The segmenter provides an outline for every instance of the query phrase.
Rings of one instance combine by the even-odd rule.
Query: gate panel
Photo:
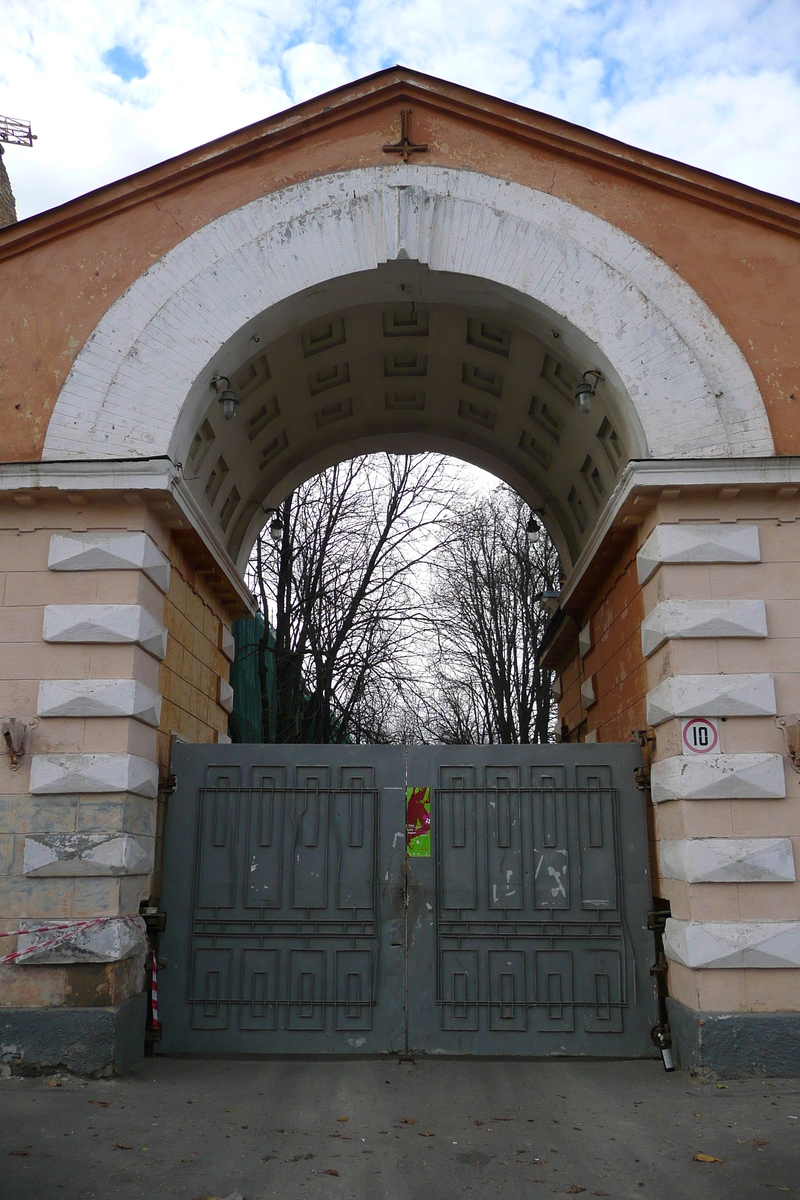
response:
[[[634,785],[634,769],[641,765],[640,750],[634,744],[593,746],[435,747],[408,750],[408,786],[431,788],[431,859],[409,859],[408,1036],[411,1050],[477,1054],[579,1054],[620,1056],[653,1054],[648,1031],[657,1019],[654,987],[648,972],[654,949],[645,925],[650,893],[644,799]]]
[[[400,748],[285,746],[177,746],[172,761],[179,786],[170,800],[165,843],[163,905],[168,918],[159,953],[166,967],[159,980],[164,1053],[287,1053],[395,1051],[404,1048],[404,752]]]
[[[168,916],[159,954],[166,967],[160,978],[161,1052],[236,1053],[422,1052],[488,1055],[652,1055],[649,1030],[656,1019],[654,987],[648,971],[654,950],[645,925],[650,896],[644,802],[632,779],[641,757],[635,745],[498,747],[178,746],[172,764],[179,785],[169,804],[165,845],[163,906]],[[431,789],[431,857],[406,857],[406,790]]]

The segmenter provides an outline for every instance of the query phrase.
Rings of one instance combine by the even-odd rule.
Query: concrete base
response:
[[[800,1077],[800,1013],[711,1013],[694,1011],[671,997],[667,1001],[675,1062],[682,1069],[702,1074],[712,1074],[721,1078],[742,1078],[750,1076]]]
[[[147,1000],[147,994],[143,992],[122,1001],[119,1005],[106,1007],[46,1009],[42,1008],[18,1008],[0,1009],[0,1064],[15,1074],[33,1075],[56,1068],[80,1075],[122,1074],[134,1068],[143,1058]]]

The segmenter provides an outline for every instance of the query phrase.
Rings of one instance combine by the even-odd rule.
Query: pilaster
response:
[[[0,495],[0,636],[4,651],[0,674],[0,713],[27,726],[23,758],[14,768],[7,754],[0,755],[0,931],[15,935],[0,939],[0,956],[20,955],[0,965],[0,1013],[10,1031],[31,1024],[26,1014],[41,1007],[73,1009],[76,1019],[85,1005],[113,1009],[110,1028],[143,1018],[143,1005],[132,1000],[143,990],[147,942],[139,906],[154,893],[158,881],[160,780],[168,769],[171,737],[203,741],[225,737],[230,637],[228,608],[215,593],[213,573],[201,545],[192,558],[192,539],[169,497],[140,496],[136,491],[88,494],[53,490]],[[37,1049],[29,1045],[22,1056],[35,1066]]]

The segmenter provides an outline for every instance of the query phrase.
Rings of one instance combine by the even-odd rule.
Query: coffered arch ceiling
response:
[[[230,556],[242,567],[268,507],[276,506],[290,489],[322,468],[361,452],[438,450],[471,461],[509,482],[543,516],[567,564],[573,562],[627,459],[645,454],[642,430],[632,421],[613,368],[590,342],[552,314],[532,313],[507,289],[479,280],[432,271],[405,259],[295,297],[286,312],[270,310],[218,352],[214,364],[230,378],[240,400],[236,418],[225,422],[213,389],[207,389],[205,412],[185,414],[175,440],[185,479],[208,521],[218,529]],[[583,371],[592,368],[602,373],[590,414],[579,413],[573,393]],[[298,306],[306,320],[290,324]]]
[[[278,191],[218,219],[189,237],[136,282],[105,316],[77,358],[56,404],[46,438],[45,458],[128,458],[169,454],[181,467],[212,534],[241,569],[267,507],[315,470],[360,451],[438,449],[471,460],[508,480],[535,507],[540,507],[567,564],[574,563],[628,459],[756,455],[774,453],[763,401],[741,352],[700,298],[656,256],[620,230],[554,197],[478,174],[409,164],[340,173]],[[210,383],[216,373],[232,378],[242,401],[235,421],[224,423]],[[603,373],[592,414],[580,414],[573,401],[574,385],[587,368]]]

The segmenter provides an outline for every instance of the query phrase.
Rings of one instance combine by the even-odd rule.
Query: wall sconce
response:
[[[2,735],[6,745],[11,770],[17,770],[22,763],[25,753],[25,746],[28,735],[38,723],[37,719],[27,724],[14,717],[2,721]]]
[[[541,521],[544,509],[531,509],[526,527],[526,535],[528,542],[531,546],[536,545],[540,540],[543,531]]]
[[[596,386],[598,381],[604,378],[600,372],[594,369],[590,369],[582,373],[581,380],[575,388],[575,397],[580,413],[589,414],[592,410],[593,402],[596,392]],[[595,376],[594,383],[589,383],[588,376]]]
[[[794,713],[787,716],[775,716],[774,720],[776,725],[783,732],[787,753],[791,767],[800,774],[800,716]]]
[[[276,546],[281,542],[283,531],[283,523],[278,509],[264,509],[265,516],[271,516],[272,518],[269,524],[269,530],[271,539]]]
[[[211,385],[217,394],[218,401],[222,409],[223,417],[226,421],[232,420],[236,414],[237,407],[239,402],[237,393],[232,387],[230,379],[225,376],[215,376],[211,381]]]
[[[541,527],[532,510],[527,523],[526,530],[527,541],[531,546],[535,545],[539,542],[541,535]]]

